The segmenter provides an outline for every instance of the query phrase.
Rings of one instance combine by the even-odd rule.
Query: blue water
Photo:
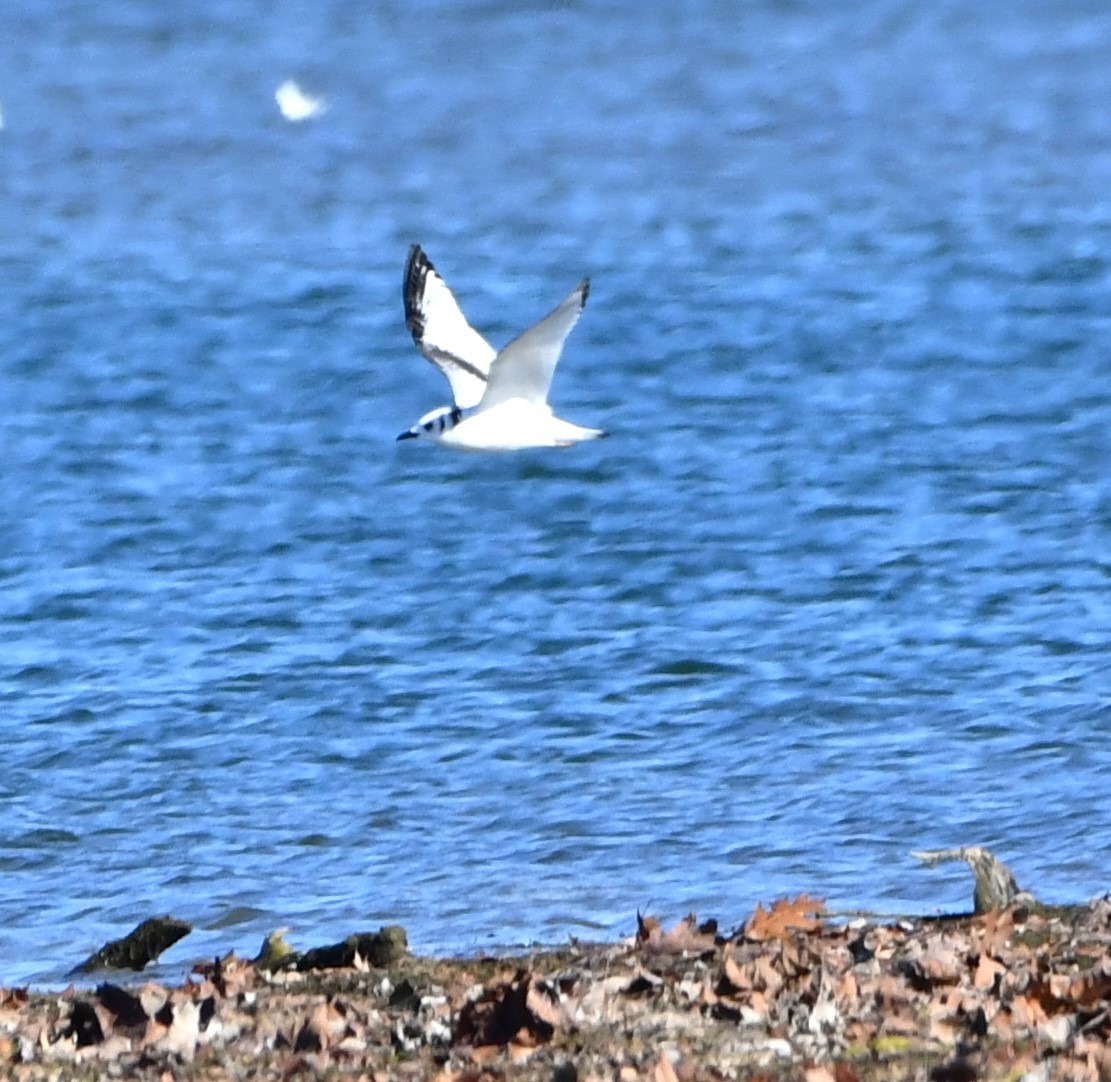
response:
[[[910,849],[977,843],[993,847],[1024,884],[1050,900],[1082,900],[1111,887],[1111,650],[1111,12],[1102,4],[710,1],[670,4],[249,2],[59,4],[46,20],[36,0],[8,0],[0,43],[0,741],[0,980],[49,980],[150,913],[171,912],[198,925],[167,961],[256,946],[277,925],[302,947],[394,921],[426,952],[629,932],[638,906],[673,919],[691,908],[733,924],[758,901],[803,889],[839,905],[924,912],[967,907],[972,880],[961,866],[920,870]],[[399,295],[410,242],[421,241],[478,327],[499,345],[591,275],[591,298],[558,369],[552,398],[561,415],[614,436],[569,450],[478,457],[393,439],[448,391],[407,337]],[[281,119],[272,92],[288,76],[329,97],[329,112],[300,126]]]

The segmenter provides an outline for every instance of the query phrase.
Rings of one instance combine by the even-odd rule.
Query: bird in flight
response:
[[[454,404],[430,411],[397,439],[426,439],[459,449],[479,451],[503,451],[542,447],[562,447],[608,435],[602,430],[581,427],[556,417],[547,402],[550,385],[566,339],[581,314],[590,286],[586,278],[550,313],[497,352],[467,321],[447,286],[419,245],[411,246],[402,285],[407,325],[419,350],[449,379]]]
[[[326,111],[327,104],[324,98],[307,94],[295,81],[290,79],[283,82],[275,91],[275,98],[282,116],[290,122],[299,122],[310,119]]]

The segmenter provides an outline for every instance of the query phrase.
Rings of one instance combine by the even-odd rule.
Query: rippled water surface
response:
[[[422,951],[629,932],[638,905],[674,919],[690,908],[735,923],[757,901],[804,889],[841,906],[926,911],[967,906],[971,882],[964,868],[918,869],[910,849],[988,844],[1047,899],[1082,899],[1108,889],[1111,652],[1111,15],[1101,5],[870,1],[854,5],[694,0],[656,9],[631,4],[262,2],[60,4],[48,20],[30,0],[11,0],[0,40],[0,738],[0,980],[49,979],[150,913],[172,912],[198,927],[167,959],[254,947],[279,924],[302,946],[399,921]],[[555,379],[560,414],[614,436],[566,451],[468,457],[393,437],[446,397],[446,384],[415,352],[401,317],[400,276],[409,243],[421,241],[478,326],[500,344],[591,275],[592,296]],[[288,76],[329,98],[329,111],[299,126],[281,119],[272,92]]]

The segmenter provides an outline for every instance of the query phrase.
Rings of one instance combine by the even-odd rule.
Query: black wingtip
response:
[[[581,304],[584,308],[590,292],[590,277],[585,277],[580,284],[580,288],[582,292]]]
[[[406,322],[415,342],[419,345],[424,334],[424,321],[420,306],[426,276],[430,272],[435,273],[434,268],[419,244],[413,243],[410,247],[403,279],[403,299]]]
[[[410,244],[406,265],[405,275],[406,279],[415,273],[419,273],[424,270],[435,270],[431,262],[419,243]]]
[[[420,265],[427,259],[421,247],[417,242],[410,245],[405,267],[403,278],[403,291],[408,292],[409,284],[414,275],[418,273]]]
[[[395,443],[404,440],[417,438],[417,433],[411,430],[406,430],[397,436]]]

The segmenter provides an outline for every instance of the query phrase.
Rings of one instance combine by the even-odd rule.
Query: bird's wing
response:
[[[497,352],[468,323],[449,289],[419,245],[411,247],[405,270],[403,292],[406,321],[417,348],[448,378],[456,405],[465,409],[477,405],[486,390],[487,375]]]
[[[479,406],[483,411],[512,398],[521,398],[540,404],[546,403],[551,382],[566,338],[580,317],[589,292],[589,279],[584,279],[551,313],[513,340],[499,352],[490,369],[486,391]]]

